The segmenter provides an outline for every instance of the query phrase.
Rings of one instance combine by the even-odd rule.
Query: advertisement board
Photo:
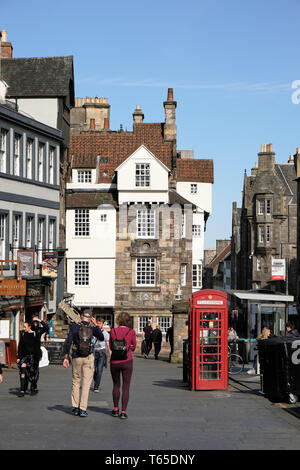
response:
[[[286,263],[285,259],[278,259],[272,258],[272,269],[271,280],[285,280],[286,270]]]

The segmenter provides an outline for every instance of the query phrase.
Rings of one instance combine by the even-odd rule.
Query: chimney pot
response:
[[[167,100],[169,101],[173,101],[173,88],[168,88],[168,96]]]
[[[1,42],[7,42],[7,32],[6,30],[2,30],[1,33]]]
[[[299,154],[300,154],[300,147],[296,148],[296,153]]]

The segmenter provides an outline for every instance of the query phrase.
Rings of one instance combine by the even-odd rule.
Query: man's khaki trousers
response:
[[[85,357],[72,358],[72,396],[71,394],[72,402],[72,406],[83,410],[87,409],[89,393],[91,383],[93,379],[94,369],[94,355],[90,354],[89,356]],[[82,383],[81,398],[80,395],[80,390],[81,378],[82,379]]]

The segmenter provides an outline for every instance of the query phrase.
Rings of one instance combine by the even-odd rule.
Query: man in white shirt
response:
[[[97,318],[97,325],[102,332],[104,337],[104,341],[97,340],[94,344],[94,364],[95,368],[94,375],[94,392],[98,393],[100,385],[103,369],[106,359],[106,346],[109,340],[109,333],[104,329],[104,325],[105,321],[103,318]]]

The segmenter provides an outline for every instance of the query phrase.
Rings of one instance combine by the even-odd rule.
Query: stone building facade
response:
[[[83,263],[90,268],[89,279],[94,278],[110,264],[105,281],[98,280],[96,296],[89,285],[77,287],[75,278],[68,274],[68,292],[74,293],[74,303],[83,307],[92,307],[95,314],[101,315],[113,325],[119,312],[129,312],[133,326],[137,333],[139,351],[143,328],[150,319],[154,327],[158,322],[163,332],[163,351],[169,353],[169,346],[165,342],[165,334],[168,327],[174,325],[175,347],[172,361],[182,360],[182,339],[187,337],[187,323],[190,298],[193,290],[201,288],[202,282],[201,271],[203,254],[202,249],[206,221],[211,211],[211,188],[213,181],[213,160],[184,158],[185,151],[177,152],[175,111],[177,104],[173,98],[173,90],[169,88],[167,100],[163,103],[165,111],[165,123],[144,123],[144,113],[138,105],[133,113],[133,130],[129,132],[121,128],[117,131],[111,130],[109,121],[110,107],[106,99],[96,98],[76,99],[76,106],[71,112],[70,162],[71,171],[67,189],[67,232],[71,234],[67,240],[68,273],[75,273],[74,264]],[[84,219],[94,220],[93,231],[86,240],[86,245],[79,245],[84,237],[76,235],[76,226],[83,207],[86,200]],[[100,222],[105,215],[105,199],[114,217],[116,227],[110,226],[107,239],[100,241],[103,226]],[[93,304],[86,302],[88,289],[93,300]],[[94,206],[101,194],[103,205]],[[107,222],[113,220],[107,215]]]
[[[297,251],[297,197],[295,160],[292,155],[286,163],[276,163],[275,154],[272,149],[272,144],[262,146],[261,151],[258,155],[258,162],[252,170],[249,177],[245,171],[243,191],[242,207],[238,209],[235,202],[233,206],[233,223],[231,259],[232,263],[232,288],[241,290],[262,289],[296,295]],[[286,281],[272,280],[272,259],[285,259],[287,268]]]

